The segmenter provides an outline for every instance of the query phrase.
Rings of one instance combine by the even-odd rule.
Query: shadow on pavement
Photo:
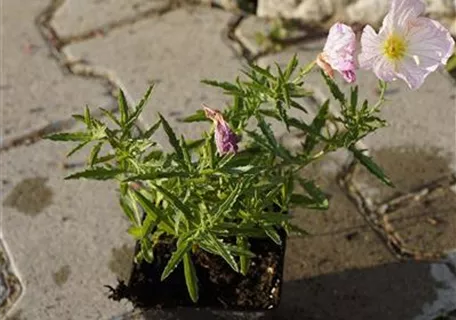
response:
[[[412,319],[421,313],[423,304],[436,300],[435,283],[431,275],[429,263],[406,262],[386,264],[366,269],[354,269],[334,274],[321,275],[313,278],[290,281],[284,283],[281,307],[273,312],[270,319],[280,320],[329,319],[334,320],[338,319],[349,320],[403,320]]]

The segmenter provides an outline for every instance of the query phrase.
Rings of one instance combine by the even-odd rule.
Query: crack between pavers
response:
[[[143,12],[137,14],[131,17],[124,18],[117,21],[110,22],[106,24],[88,31],[83,32],[79,34],[66,37],[59,37],[59,47],[56,49],[60,49],[68,45],[86,41],[99,36],[105,36],[111,32],[121,28],[127,26],[133,25],[140,21],[154,17],[160,16],[174,10],[178,7],[176,0],[170,0],[164,7],[160,8],[152,8]],[[57,7],[53,14],[48,22],[49,23],[55,13],[59,7]]]
[[[154,8],[132,17],[123,19],[74,36],[64,38],[60,37],[51,24],[52,19],[57,11],[65,2],[65,0],[51,0],[49,4],[35,19],[35,23],[42,37],[48,46],[51,54],[65,75],[71,75],[88,78],[100,81],[108,90],[112,98],[116,99],[118,87],[124,89],[127,101],[130,105],[134,105],[134,100],[126,91],[119,78],[110,72],[96,67],[85,61],[71,61],[67,55],[63,52],[63,48],[68,45],[94,38],[100,35],[100,30],[105,35],[112,31],[138,22],[149,18],[159,16],[172,11],[180,7],[185,3],[180,0],[170,0],[167,6],[158,9]],[[10,137],[0,142],[0,153],[22,145],[29,145],[38,142],[46,135],[64,130],[68,130],[74,126],[77,122],[72,118],[66,118],[51,123],[17,136]],[[228,25],[227,34],[230,38],[242,19],[237,18],[230,21]],[[119,111],[116,105],[106,109],[114,112]],[[139,129],[144,129],[140,118],[137,122]],[[102,116],[101,112],[95,112],[93,116],[97,117]],[[248,58],[248,52],[244,54]],[[215,9],[221,9],[216,6]]]
[[[452,174],[423,185],[415,190],[387,201],[379,205],[374,205],[372,199],[363,195],[360,189],[356,184],[353,178],[356,171],[359,165],[355,158],[342,171],[338,176],[337,180],[340,187],[349,200],[356,206],[357,210],[386,247],[396,258],[402,261],[406,261],[411,260],[415,261],[440,262],[447,257],[448,252],[443,251],[435,252],[425,251],[409,247],[404,241],[390,222],[386,213],[389,213],[408,206],[413,202],[417,202],[422,201],[423,197],[442,190],[450,188],[456,184],[456,176]]]

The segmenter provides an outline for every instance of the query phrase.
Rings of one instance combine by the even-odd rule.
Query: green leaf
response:
[[[298,64],[297,54],[295,53],[292,58],[289,62],[285,70],[284,75],[285,79],[289,79],[292,74],[295,70],[297,68]]]
[[[317,132],[320,134],[322,129],[325,125],[329,109],[329,100],[326,100],[325,102],[320,108],[317,115],[316,116],[313,120],[310,126],[312,132]],[[303,146],[303,153],[306,154],[310,154],[310,153],[318,142],[317,136],[313,135],[307,135],[306,138],[305,142]]]
[[[157,224],[161,223],[161,226],[167,233],[172,235],[175,234],[174,230],[167,218],[160,209],[140,192],[136,190],[132,190],[131,194],[137,203],[138,202],[147,214],[147,218],[151,219],[150,223],[154,222]],[[147,224],[145,228],[148,228]],[[146,231],[148,230],[143,230]]]
[[[179,120],[180,121],[188,123],[195,122],[210,122],[211,120],[207,118],[204,111],[202,110],[197,110],[194,114],[187,117]]]
[[[274,135],[274,134],[269,125],[265,122],[263,117],[259,116],[257,118],[259,126],[270,147],[274,150],[277,155],[282,158],[287,160],[291,160],[291,155],[288,150],[278,143]]]
[[[85,146],[90,143],[90,141],[86,141],[84,142],[83,142],[79,144],[74,148],[67,153],[66,157],[69,157],[76,153],[76,152],[80,150]]]
[[[90,129],[91,129],[93,125],[93,123],[89,108],[86,106],[84,110],[84,116],[85,122],[89,130]]]
[[[333,79],[332,79],[328,76],[322,71],[321,72],[321,73],[325,80],[334,98],[339,101],[342,105],[345,105],[345,96],[334,81]]]
[[[265,212],[261,214],[261,216],[262,222],[266,222],[273,225],[280,225],[282,222],[287,221],[292,217],[288,214],[276,212]]]
[[[103,146],[104,142],[98,142],[92,149],[89,157],[88,164],[91,168],[92,167],[96,164],[98,159],[98,155],[100,151],[102,146]]]
[[[159,116],[163,125],[163,127],[168,137],[168,139],[172,147],[174,148],[179,159],[183,160],[184,157],[182,149],[180,144],[173,130],[169,124],[164,117],[160,114],[159,115]]]
[[[138,175],[132,176],[125,179],[124,180],[125,182],[130,181],[134,181],[155,180],[161,179],[180,178],[187,178],[191,176],[188,173],[180,171],[176,171],[172,172],[155,172]]]
[[[131,235],[137,240],[141,239],[143,237],[142,228],[137,226],[132,226],[126,231]]]
[[[74,179],[78,179],[83,178],[95,180],[107,180],[117,178],[117,176],[123,173],[123,170],[119,169],[110,169],[102,167],[97,167],[95,168],[89,169],[84,171],[75,173],[68,176],[64,178],[65,180]]]
[[[143,138],[145,139],[149,139],[157,130],[160,127],[161,123],[161,119],[160,119],[152,126],[143,134]]]
[[[321,210],[326,210],[328,206],[329,205],[325,202],[322,203],[316,200],[301,194],[293,193],[291,196],[291,200],[290,198],[291,203],[310,209]]]
[[[134,111],[130,116],[127,122],[124,127],[124,131],[123,129],[124,134],[128,133],[131,128],[135,123],[144,109],[145,105],[149,98],[154,87],[154,85],[151,85],[148,89],[145,94],[136,107]]]
[[[120,127],[121,127],[121,123],[120,122],[115,116],[112,111],[111,111],[103,108],[99,108],[103,113],[103,114],[109,118]]]
[[[456,70],[456,54],[453,54],[449,59],[447,62],[446,66],[446,70],[449,72],[454,72],[452,71]]]
[[[173,253],[164,270],[161,276],[161,281],[165,280],[174,270],[180,262],[181,262],[185,255],[187,253],[191,250],[192,244],[192,240],[191,242],[188,238],[184,241],[178,242],[176,251]]]
[[[311,197],[315,204],[311,204],[310,203],[309,208],[322,210],[326,210],[329,206],[329,202],[325,194],[317,187],[313,181],[301,179],[302,178],[298,178],[298,182]]]
[[[140,220],[135,213],[131,206],[132,205],[129,199],[124,196],[121,195],[119,199],[120,205],[126,215],[130,221],[132,223],[136,226],[140,228],[139,226],[141,221]]]
[[[140,240],[141,246],[141,250],[142,256],[147,263],[152,263],[154,258],[153,249],[153,247],[149,239],[145,237],[144,238]]]
[[[202,138],[204,139],[200,139],[187,141],[187,147],[189,150],[193,150],[198,148],[202,146],[204,143],[206,139]]]
[[[271,226],[263,226],[263,228],[267,236],[274,242],[278,245],[282,245],[282,241],[279,235],[275,229]]]
[[[225,200],[225,201],[220,204],[214,214],[212,218],[214,222],[218,221],[220,217],[221,216],[227,212],[233,207],[236,202],[237,199],[240,195],[245,187],[244,183],[242,182],[237,184],[235,188]]]
[[[199,295],[198,281],[195,268],[192,261],[189,252],[185,253],[183,258],[184,262],[184,273],[187,287],[189,295],[192,301],[196,303],[198,301]]]
[[[291,234],[292,233],[298,236],[303,236],[310,235],[310,233],[304,229],[296,225],[291,223],[287,223],[286,228],[287,234]]]
[[[311,69],[312,70],[316,63],[314,62],[316,61],[313,61],[311,62],[303,68],[301,68],[300,75],[301,77],[306,75],[306,74],[310,73]]]
[[[52,134],[44,136],[44,139],[46,139],[54,141],[85,141],[89,140],[91,137],[90,133],[84,132],[74,132],[70,133],[60,133]]]
[[[176,196],[166,189],[161,186],[154,183],[151,183],[152,188],[153,188],[163,195],[163,196],[171,205],[185,214],[186,218],[188,218],[192,217],[192,213],[188,207]]]
[[[218,87],[223,89],[228,93],[239,94],[243,94],[243,92],[239,90],[239,88],[233,84],[228,82],[220,82],[206,79],[201,81],[203,83],[211,86]]]
[[[267,78],[272,80],[276,80],[276,77],[270,73],[269,68],[262,68],[257,65],[253,64],[250,64],[251,69],[252,69],[256,72]]]
[[[374,163],[370,157],[363,154],[364,150],[360,150],[355,147],[353,145],[349,147],[349,150],[352,151],[356,159],[358,159],[363,166],[367,168],[370,172],[382,181],[382,182],[391,187],[395,187],[391,180],[385,175],[381,167]]]
[[[351,88],[350,107],[351,111],[354,115],[355,114],[358,102],[358,86],[353,87],[355,88],[351,87]]]
[[[187,168],[190,173],[193,169],[193,164],[192,164],[190,152],[187,146],[184,136],[182,135],[179,143],[182,151],[183,157],[184,162],[187,167]]]
[[[240,267],[241,275],[242,273],[245,277],[247,275],[250,264],[250,259],[249,257],[245,255],[241,255],[240,258]],[[241,248],[245,250],[247,250],[249,249],[249,245],[248,240],[244,237],[238,236],[237,239],[237,245]]]
[[[117,97],[120,114],[121,118],[120,119],[120,123],[123,125],[127,122],[129,115],[128,105],[123,91],[120,88],[119,90],[118,97]]]
[[[296,102],[292,100],[291,101],[291,105],[292,107],[302,111],[307,114],[308,112],[305,108]]]
[[[213,246],[215,250],[230,266],[234,271],[239,272],[239,269],[237,264],[234,258],[231,254],[227,248],[227,245],[216,237],[211,233],[207,233],[210,242]]]

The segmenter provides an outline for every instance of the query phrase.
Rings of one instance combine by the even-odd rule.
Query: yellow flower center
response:
[[[396,34],[391,34],[386,40],[383,45],[383,47],[384,55],[389,59],[395,61],[399,60],[403,58],[405,54],[407,46],[407,44],[404,38]]]

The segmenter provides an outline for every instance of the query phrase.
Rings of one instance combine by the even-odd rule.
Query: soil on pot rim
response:
[[[175,247],[174,243],[161,242],[154,247],[154,261],[150,264],[144,261],[134,266],[127,285],[121,280],[116,288],[111,288],[110,298],[117,301],[125,298],[132,302],[134,306],[141,309],[187,307],[207,307],[217,309],[225,309],[243,311],[263,311],[277,307],[280,301],[286,237],[285,232],[281,230],[282,246],[277,245],[269,239],[250,239],[250,249],[256,256],[252,258],[250,267],[246,276],[236,272],[220,257],[201,250],[191,254],[199,282],[199,301],[193,304],[188,295],[182,264],[177,267],[167,279],[160,281],[161,275]]]

